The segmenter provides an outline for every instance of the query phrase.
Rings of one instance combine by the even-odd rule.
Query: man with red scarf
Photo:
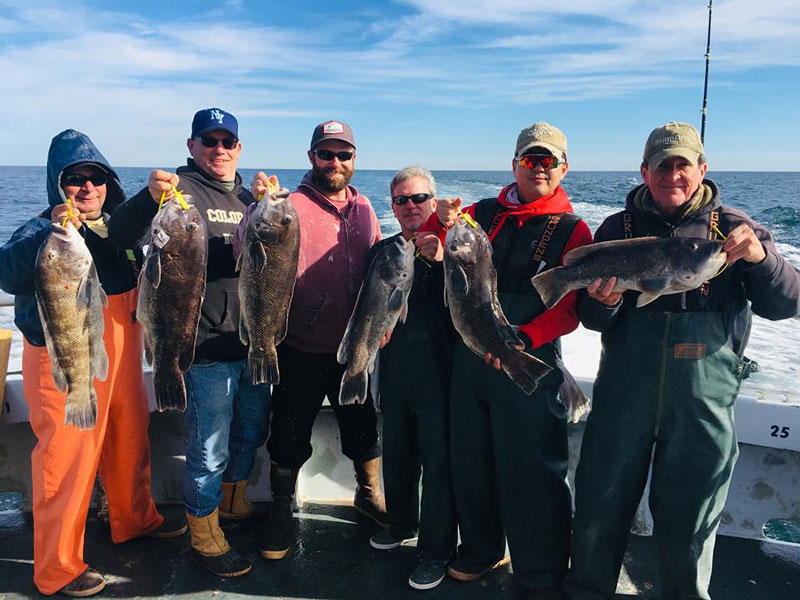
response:
[[[492,243],[500,303],[510,323],[518,326],[518,334],[526,346],[525,350],[554,368],[528,397],[500,369],[500,361],[490,355],[478,357],[459,340],[454,351],[451,391],[451,456],[454,494],[462,541],[457,557],[448,566],[449,576],[462,581],[473,581],[492,569],[508,562],[504,546],[507,538],[516,579],[530,599],[561,599],[560,582],[567,570],[571,521],[571,499],[567,479],[568,451],[566,417],[553,414],[562,375],[555,363],[559,350],[558,338],[577,328],[576,295],[573,291],[548,311],[530,282],[532,275],[561,265],[564,253],[593,241],[588,226],[574,214],[567,195],[560,185],[568,170],[566,137],[558,128],[540,121],[522,130],[518,137],[512,165],[515,182],[503,189],[497,198],[486,198],[464,210],[487,232]],[[444,237],[446,231],[460,217],[461,199],[440,199],[437,211],[422,228]]]

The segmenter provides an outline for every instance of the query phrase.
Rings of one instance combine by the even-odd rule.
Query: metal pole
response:
[[[707,113],[707,103],[708,81],[710,61],[711,28],[713,0],[709,0],[708,11],[708,22],[707,47],[705,57],[705,74],[703,98],[701,125],[701,142],[704,142],[705,129]]]

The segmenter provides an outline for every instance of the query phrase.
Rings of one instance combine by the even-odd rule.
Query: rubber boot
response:
[[[192,559],[198,564],[204,567],[217,576],[230,578],[240,576],[249,572],[252,567],[249,561],[239,555],[230,547],[219,525],[218,518],[218,510],[205,517],[195,517],[187,512],[186,515],[191,537],[191,551]]]
[[[273,462],[270,466],[270,483],[273,498],[269,513],[269,517],[265,525],[259,549],[262,557],[271,560],[278,560],[284,558],[290,551],[296,540],[296,532],[292,509],[292,503],[299,469],[283,468]]]
[[[223,498],[219,505],[219,518],[225,520],[240,520],[249,517],[254,511],[254,507],[251,502],[245,498],[245,492],[248,484],[247,480],[244,480],[230,483],[226,482],[221,482],[221,489],[223,494]]]
[[[354,507],[358,512],[371,519],[384,528],[388,526],[385,498],[380,488],[380,456],[368,461],[359,463],[354,461],[354,465],[357,485],[354,500]]]

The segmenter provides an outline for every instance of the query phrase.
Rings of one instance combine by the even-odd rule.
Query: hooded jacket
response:
[[[223,184],[204,173],[190,157],[186,165],[175,170],[180,178],[179,188],[190,197],[206,223],[208,242],[206,286],[198,328],[194,363],[205,363],[217,361],[230,362],[246,359],[247,349],[240,340],[239,331],[240,303],[238,293],[238,274],[232,248],[233,235],[249,204],[256,202],[251,193],[242,186],[241,176],[236,172],[233,190],[228,190]],[[159,209],[146,186],[117,210],[109,222],[109,239],[119,247],[141,247],[147,240],[151,222]]]
[[[607,331],[629,310],[647,310],[661,312],[715,311],[722,313],[732,349],[741,356],[747,344],[753,312],[766,319],[775,320],[792,317],[800,312],[800,273],[779,254],[769,231],[740,210],[723,205],[718,188],[710,179],[703,182],[711,192],[711,199],[695,211],[673,221],[655,211],[646,209],[637,200],[645,185],[636,186],[627,196],[625,210],[607,217],[595,234],[595,242],[624,239],[626,227],[630,227],[633,238],[649,236],[709,237],[711,213],[716,211],[718,215],[718,229],[725,235],[743,222],[752,228],[765,249],[766,255],[763,261],[755,265],[740,259],[711,280],[707,290],[696,290],[663,296],[641,308],[635,308],[637,292],[629,290],[623,294],[623,300],[615,306],[608,307],[590,298],[584,290],[580,292],[578,310],[581,321],[586,328],[602,332]]]
[[[35,297],[34,271],[38,251],[50,231],[52,207],[67,202],[60,185],[63,172],[71,166],[83,163],[89,163],[102,169],[108,173],[106,198],[102,208],[104,215],[108,215],[126,199],[116,173],[87,135],[69,128],[55,136],[51,143],[48,155],[46,187],[49,207],[17,229],[9,240],[0,250],[0,288],[15,296],[15,323],[28,342],[36,346],[44,346],[45,342]],[[124,249],[118,249],[85,226],[81,226],[80,231],[93,257],[100,281],[107,295],[121,294],[135,288],[137,280],[137,270],[141,263],[141,254],[128,252]]]

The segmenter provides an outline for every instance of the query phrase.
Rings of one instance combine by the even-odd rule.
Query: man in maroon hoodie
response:
[[[270,479],[273,498],[272,510],[260,546],[261,555],[268,559],[282,559],[296,540],[291,507],[298,471],[313,453],[310,441],[313,422],[326,395],[334,409],[341,434],[342,453],[353,461],[357,484],[354,508],[382,525],[386,523],[385,502],[379,486],[380,450],[375,409],[371,400],[362,405],[342,406],[338,404],[339,388],[345,367],[337,363],[336,354],[368,265],[369,248],[381,238],[380,225],[369,200],[349,184],[354,172],[356,149],[351,127],[339,121],[328,121],[315,127],[308,153],[311,169],[289,197],[299,216],[301,231],[301,244],[297,278],[290,310],[287,336],[278,349],[281,380],[273,389],[273,413],[268,448],[271,460]],[[268,189],[267,175],[259,171],[250,187],[257,198]]]
[[[512,165],[515,182],[504,188],[497,198],[483,199],[465,210],[486,231],[492,243],[499,299],[504,312],[526,345],[526,351],[553,367],[532,396],[527,396],[500,370],[500,361],[489,355],[479,358],[459,340],[454,351],[451,389],[451,459],[455,502],[462,542],[448,569],[449,576],[462,581],[476,580],[489,570],[507,563],[504,537],[508,541],[515,577],[530,599],[544,600],[561,599],[560,583],[567,569],[571,521],[571,498],[566,479],[568,458],[566,417],[556,416],[552,411],[563,376],[554,363],[559,350],[558,338],[577,328],[576,295],[573,291],[548,311],[529,281],[536,273],[559,266],[566,251],[592,242],[590,230],[574,213],[561,183],[567,172],[567,141],[561,130],[540,121],[519,133]],[[436,212],[421,229],[437,232],[443,240],[447,229],[460,217],[460,199],[440,199]]]

